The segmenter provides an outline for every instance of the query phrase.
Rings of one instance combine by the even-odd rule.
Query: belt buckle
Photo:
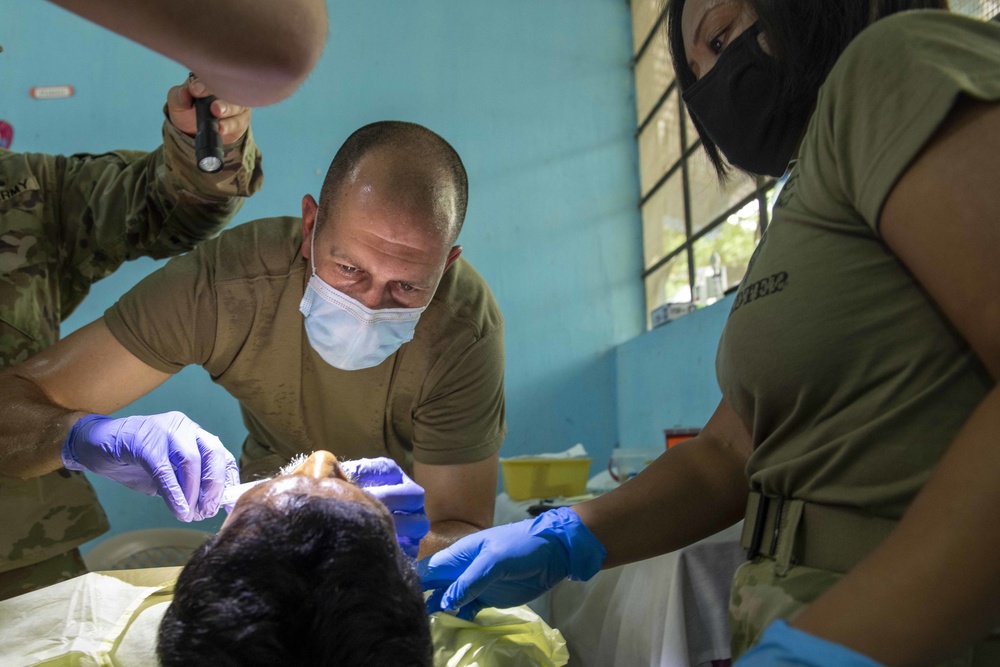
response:
[[[752,560],[761,554],[761,546],[764,535],[766,520],[771,497],[761,493],[759,498],[749,546],[747,553],[747,560]],[[783,512],[784,497],[779,495],[776,499],[777,503],[771,538],[770,555],[776,552],[779,535],[781,517]]]
[[[771,498],[761,492],[756,510],[754,523],[751,535],[749,547],[747,551],[747,560],[754,560],[760,553],[761,542],[763,538],[764,526],[768,506]]]

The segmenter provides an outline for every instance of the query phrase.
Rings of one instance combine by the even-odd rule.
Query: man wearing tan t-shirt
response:
[[[186,365],[200,364],[239,401],[248,434],[241,461],[244,480],[269,475],[298,453],[327,449],[344,458],[391,456],[424,487],[431,532],[421,543],[421,556],[435,552],[458,537],[491,525],[499,448],[505,435],[503,380],[503,321],[491,291],[454,245],[465,215],[468,182],[461,161],[449,144],[426,128],[402,122],[379,122],[360,129],[344,143],[331,165],[318,202],[309,194],[302,199],[302,218],[270,218],[242,224],[147,277],[97,320],[0,379],[0,403],[10,407],[0,437],[0,471],[29,477],[66,462],[103,474],[101,465],[89,466],[88,451],[135,452],[156,439],[176,438],[165,415],[131,418],[124,428],[98,421],[152,390]]]

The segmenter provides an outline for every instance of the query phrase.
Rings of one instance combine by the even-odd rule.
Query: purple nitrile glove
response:
[[[424,509],[424,489],[407,476],[395,461],[386,457],[341,461],[341,468],[355,484],[385,504],[392,514],[399,544],[404,553],[411,558],[416,558],[420,541],[429,531],[430,523]]]
[[[224,487],[239,484],[239,471],[234,458],[217,437],[204,430],[179,411],[161,414],[117,419],[94,414],[83,417],[74,424],[62,446],[62,463],[69,470],[87,470],[116,481],[147,495],[159,495],[177,518],[183,521],[201,520],[217,514]]]
[[[570,507],[547,511],[535,518],[492,528],[465,536],[446,549],[418,562],[417,567],[424,590],[434,590],[427,602],[429,613],[448,609],[459,610],[458,617],[470,620],[484,607],[512,607],[530,602],[565,578],[586,581],[599,571],[606,557],[606,550]]]
[[[776,620],[769,625],[758,643],[736,661],[733,667],[883,667],[881,664],[844,646],[831,642],[791,627],[783,620]]]

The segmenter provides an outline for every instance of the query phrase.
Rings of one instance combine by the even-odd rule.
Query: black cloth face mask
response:
[[[786,82],[772,58],[762,50],[757,37],[762,28],[757,21],[731,42],[708,73],[688,88],[682,96],[691,113],[732,165],[753,174],[779,177],[784,174],[808,122],[813,106],[799,99],[788,105],[780,105],[781,91]]]

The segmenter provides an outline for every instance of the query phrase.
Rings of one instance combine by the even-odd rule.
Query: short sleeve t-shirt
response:
[[[898,518],[921,487],[963,423],[995,384],[979,359],[880,237],[878,226],[881,209],[894,184],[935,133],[961,95],[988,101],[1000,100],[1000,26],[939,11],[911,11],[888,17],[867,28],[844,51],[821,90],[795,164],[775,206],[771,223],[761,241],[736,296],[720,345],[716,369],[725,398],[751,429],[755,448],[747,468],[752,487],[765,493],[827,504],[852,506],[886,518]],[[940,234],[953,233],[948,219],[941,219]]]
[[[461,257],[445,273],[433,299],[418,322],[413,339],[377,367],[347,372],[328,365],[310,346],[299,307],[309,275],[309,264],[301,256],[301,219],[273,218],[250,222],[231,229],[182,258],[176,258],[135,286],[105,313],[105,321],[118,341],[147,365],[171,374],[190,364],[203,365],[212,378],[239,401],[248,433],[242,464],[244,478],[271,473],[294,455],[324,448],[343,458],[390,456],[409,471],[414,460],[431,465],[474,462],[495,454],[505,437],[503,318],[485,280]]]

